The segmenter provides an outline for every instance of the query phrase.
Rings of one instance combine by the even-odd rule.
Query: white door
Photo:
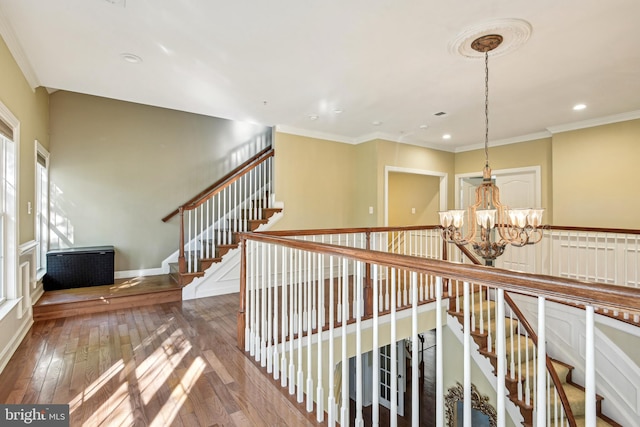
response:
[[[380,347],[380,361],[379,366],[380,372],[379,398],[380,404],[391,410],[392,371],[393,362],[391,352],[391,345]],[[404,399],[405,389],[406,359],[404,351],[404,341],[400,341],[396,343],[396,349],[397,383],[397,415],[404,416]]]
[[[512,208],[527,208],[540,207],[540,184],[539,167],[522,169],[502,171],[493,171],[495,182],[500,191],[500,202]],[[508,245],[503,255],[496,260],[496,267],[526,272],[535,272],[536,258],[536,245],[530,245],[523,247],[515,247]],[[475,189],[483,179],[479,177],[464,176],[459,178],[458,184],[460,189],[460,208],[465,208],[475,200]]]

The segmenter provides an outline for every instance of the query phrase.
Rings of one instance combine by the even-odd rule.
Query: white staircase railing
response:
[[[222,247],[236,245],[236,234],[254,230],[261,222],[266,222],[267,210],[273,208],[273,162],[274,150],[268,146],[213,185],[163,219],[166,222],[177,214],[180,219],[180,233],[178,263],[178,269],[181,274],[194,274],[202,271],[209,265],[204,265],[222,256]]]
[[[640,230],[589,228],[548,226],[544,232],[542,241],[538,244],[518,251],[522,248],[508,248],[497,264],[498,267],[514,270],[607,284],[612,284],[636,288],[640,287]],[[636,325],[640,325],[640,316],[616,310],[611,311],[603,309],[596,312],[609,315]]]
[[[616,285],[588,284],[571,279],[544,277],[477,266],[450,263],[407,255],[349,247],[259,233],[244,233],[242,237],[241,299],[238,320],[238,345],[252,357],[310,412],[315,412],[318,420],[330,424],[378,425],[381,413],[387,411],[392,426],[399,420],[395,398],[404,386],[396,374],[387,379],[381,374],[380,347],[408,338],[412,344],[411,411],[404,416],[414,425],[419,425],[420,401],[418,355],[419,334],[434,328],[439,339],[436,351],[436,400],[444,399],[443,370],[447,363],[447,372],[459,370],[463,374],[465,395],[471,391],[471,353],[478,349],[471,337],[471,327],[466,327],[463,342],[464,355],[462,366],[452,366],[442,342],[446,318],[443,311],[443,297],[454,295],[453,284],[460,283],[466,295],[463,324],[472,325],[470,289],[481,285],[503,311],[489,313],[496,319],[509,323],[511,314],[503,309],[504,292],[525,294],[537,299],[539,308],[537,329],[539,340],[534,367],[536,374],[529,392],[536,406],[533,417],[536,425],[563,425],[557,397],[549,391],[544,344],[546,298],[551,298],[587,306],[585,321],[588,328],[593,326],[592,307],[640,312],[640,290]],[[507,346],[504,325],[496,328],[497,372],[497,397],[497,424],[505,423],[506,386],[505,377],[512,369],[506,353],[514,354]],[[385,409],[376,395],[362,386],[365,375],[375,384],[386,380],[391,391],[391,409]],[[587,425],[595,425],[595,383],[588,380],[586,406]],[[349,376],[345,373],[351,357],[355,357],[354,369],[355,393],[349,396]],[[419,291],[421,277],[434,283],[434,293],[421,297]],[[436,407],[436,425],[444,425],[444,404]],[[380,294],[389,296],[389,308],[380,305]],[[391,369],[402,355],[391,351]],[[586,353],[594,345],[586,329]],[[471,412],[471,401],[464,399],[464,414]],[[595,360],[588,359],[587,372],[593,372]],[[470,418],[465,416],[464,425],[470,426]],[[353,398],[355,411],[349,410]],[[371,360],[371,366],[362,361]]]

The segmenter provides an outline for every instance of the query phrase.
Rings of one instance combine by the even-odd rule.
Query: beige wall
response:
[[[398,168],[419,170],[447,174],[448,178],[449,188],[447,199],[449,207],[453,207],[453,200],[454,194],[452,185],[454,170],[454,153],[447,152],[382,140],[376,140],[378,149],[377,156],[377,161],[378,209],[381,214],[378,219],[378,226],[384,226],[384,190],[385,170],[387,166]],[[440,209],[436,208],[435,213]]]
[[[284,218],[275,225],[274,229],[298,229],[355,227],[352,212],[352,197],[354,189],[354,146],[346,144],[282,133],[276,133],[275,142],[275,199],[284,203]]]
[[[284,202],[285,211],[284,218],[273,227],[278,230],[289,229],[368,227],[384,225],[384,207],[385,169],[388,166],[425,171],[454,174],[454,154],[440,151],[382,140],[375,140],[357,145],[353,145],[277,132],[276,137],[275,197],[279,201]],[[454,197],[452,188],[449,192],[449,198]],[[435,207],[433,221],[437,218]],[[374,214],[368,213],[371,206]]]
[[[388,175],[388,226],[400,226],[429,225],[438,223],[440,184],[440,177],[406,173],[392,172]]]
[[[553,195],[554,223],[558,225],[567,225],[640,229],[640,199],[637,195],[640,179],[638,168],[640,161],[640,119],[556,134],[553,138],[552,152],[553,156]]]
[[[27,206],[30,201],[34,206],[35,196],[35,140],[39,140],[43,146],[48,147],[49,143],[48,128],[48,95],[45,89],[39,88],[35,92],[31,89],[3,40],[0,40],[0,101],[20,121],[18,195],[18,243],[23,244],[35,239],[35,214],[28,214]],[[2,315],[0,319],[0,372],[2,370],[32,323],[31,315],[20,316],[18,312],[19,305],[4,305]],[[24,295],[24,302],[30,301],[30,295]],[[3,311],[8,306],[8,311]]]
[[[213,183],[235,166],[228,161],[247,148],[254,152],[251,136],[264,131],[264,127],[75,93],[60,91],[50,96],[51,132],[50,143],[53,235],[60,237],[60,247],[114,245],[116,252],[116,271],[123,271],[158,268],[163,260],[178,249],[178,218],[167,223],[160,221],[163,217]]]
[[[33,91],[25,79],[3,40],[0,38],[0,63],[2,70],[0,81],[0,100],[20,122],[20,142],[19,209],[19,243],[29,242],[35,238],[35,219],[33,214],[28,215],[28,201],[35,207],[35,140],[39,141],[46,149],[49,145],[48,125],[49,121],[48,106],[49,98],[45,89],[39,88]]]

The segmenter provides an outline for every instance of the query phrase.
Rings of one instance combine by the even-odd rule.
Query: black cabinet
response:
[[[87,247],[52,250],[47,253],[47,272],[43,278],[43,286],[45,291],[52,290],[114,284],[114,246],[99,246],[97,247]]]

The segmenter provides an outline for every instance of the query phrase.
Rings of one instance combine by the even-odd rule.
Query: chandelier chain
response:
[[[489,87],[488,80],[489,76],[488,61],[488,50],[485,53],[485,139],[484,143],[485,157],[485,163],[486,167],[489,167],[488,150],[489,121],[489,105],[488,101],[489,93]]]

